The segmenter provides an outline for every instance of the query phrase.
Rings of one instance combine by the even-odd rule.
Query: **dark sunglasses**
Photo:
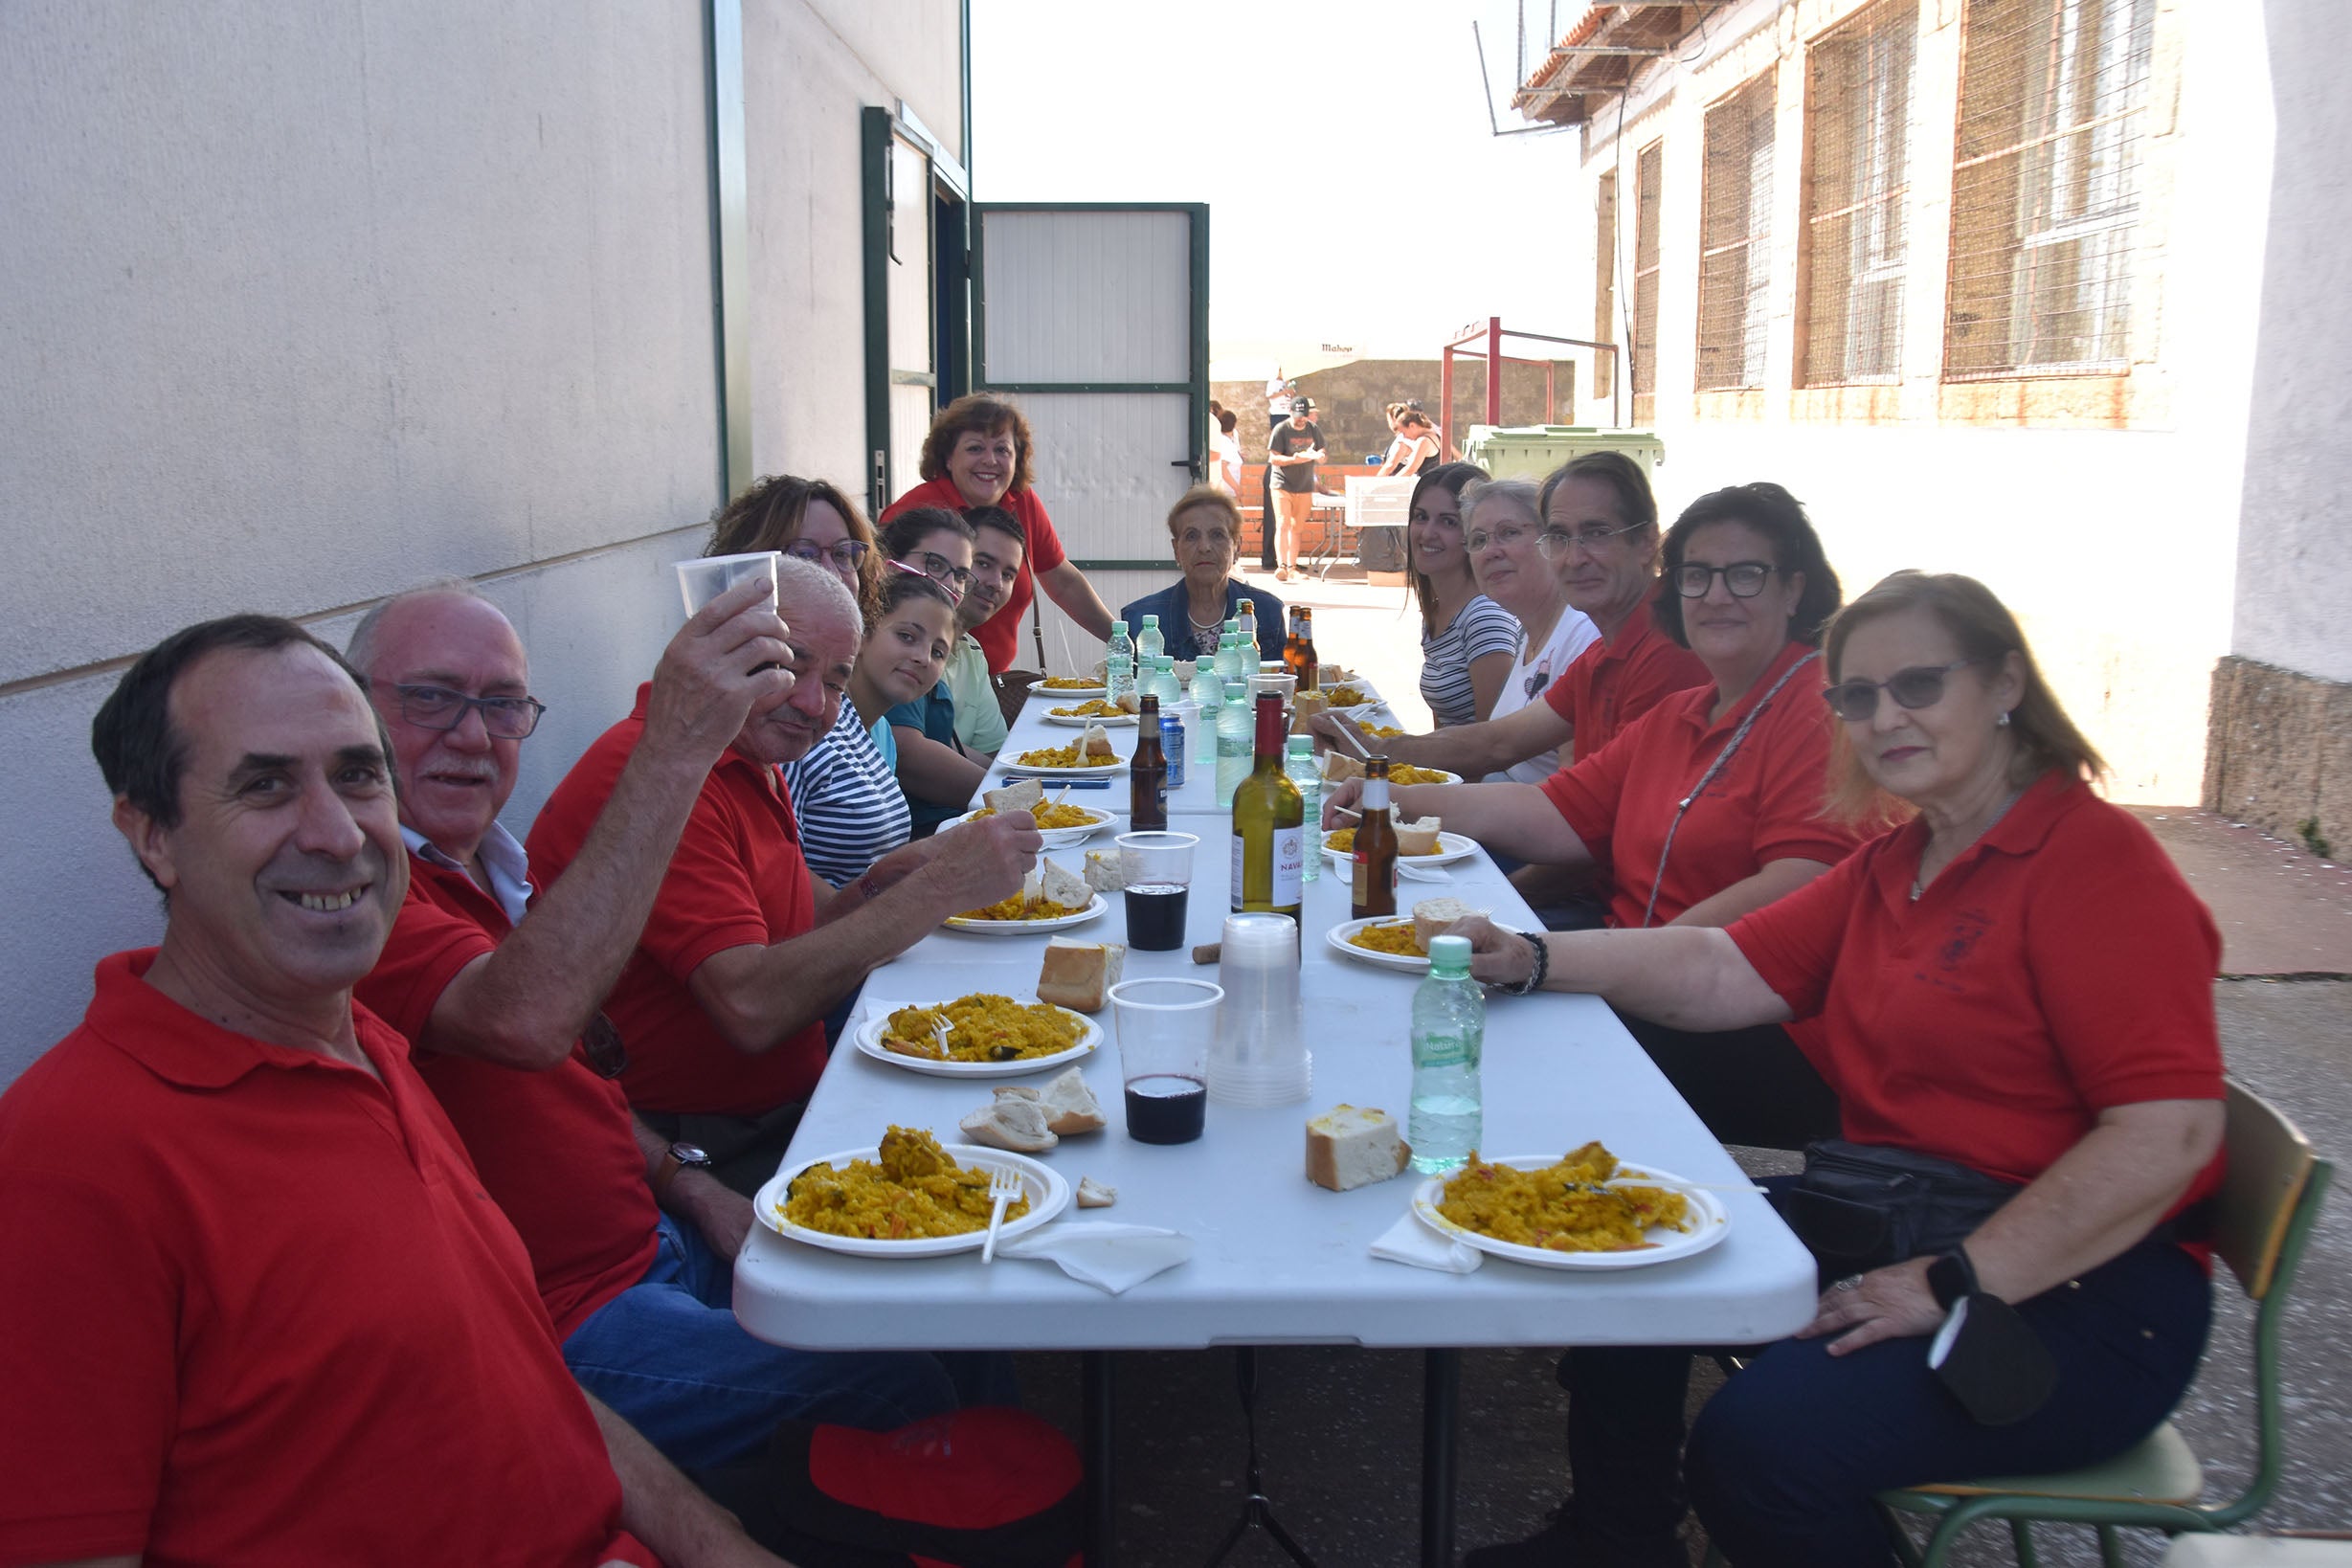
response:
[[[1949,672],[1982,661],[1964,658],[1942,666],[1923,666],[1902,669],[1882,683],[1857,680],[1841,683],[1824,689],[1824,698],[1836,715],[1847,722],[1858,723],[1870,721],[1878,710],[1880,690],[1886,691],[1902,709],[1918,709],[1933,706],[1942,699]]]

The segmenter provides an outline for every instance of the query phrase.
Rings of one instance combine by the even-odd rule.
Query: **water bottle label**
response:
[[[1466,1036],[1426,1035],[1414,1041],[1413,1061],[1415,1068],[1457,1066],[1467,1064],[1471,1057],[1470,1042]]]

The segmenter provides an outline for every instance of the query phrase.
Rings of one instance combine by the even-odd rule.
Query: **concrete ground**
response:
[[[2229,1070],[2292,1114],[2324,1156],[2352,1152],[2352,874],[2203,812],[2151,809],[2139,812],[2213,910],[2225,935],[2224,973],[2214,997]],[[1409,1353],[1288,1347],[1262,1352],[1258,1427],[1274,1512],[1323,1568],[1384,1568],[1417,1561],[1421,1357]],[[1240,1511],[1245,1448],[1231,1352],[1121,1356],[1118,1507],[1122,1562],[1139,1568],[1203,1564]],[[2321,1217],[2289,1311],[2282,1359],[2286,1433],[2284,1475],[2262,1528],[2352,1529],[2352,1191],[2342,1191]],[[1471,1352],[1465,1356],[1457,1543],[1464,1548],[1530,1534],[1563,1492],[1562,1396],[1553,1379],[1550,1349]],[[2247,1301],[2224,1269],[2216,1273],[2216,1319],[2206,1367],[2177,1418],[2207,1467],[2207,1498],[2231,1495],[2251,1467],[2254,1421]],[[1365,671],[1417,728],[1418,626],[1400,591],[1356,583],[1313,584],[1285,598],[1315,606],[1322,651]],[[1022,1367],[1029,1401],[1076,1436],[1079,1395],[1074,1356],[1030,1356]],[[2098,1559],[2086,1532],[2042,1531],[2045,1562],[2090,1565]],[[1964,1543],[1957,1560],[1973,1566],[2013,1562],[2006,1540],[1983,1531]],[[1264,1534],[1252,1532],[1226,1561],[1245,1567],[1288,1560]],[[2152,1536],[2132,1543],[2130,1561],[2156,1563],[2162,1543]],[[1716,1375],[1703,1367],[1693,1398],[1704,1400]]]

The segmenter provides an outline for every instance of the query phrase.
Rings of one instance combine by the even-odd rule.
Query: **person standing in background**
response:
[[[1222,410],[1217,414],[1218,432],[1212,442],[1212,458],[1207,482],[1228,494],[1239,496],[1244,464],[1242,449],[1236,434],[1238,418],[1231,410]]]
[[[1276,550],[1276,521],[1274,469],[1270,462],[1266,469],[1262,481],[1261,530],[1262,534],[1261,570],[1269,572],[1275,571],[1278,565]],[[1266,384],[1267,413],[1269,432],[1279,428],[1289,418],[1296,383],[1284,378],[1278,367],[1275,374]]]
[[[1316,462],[1327,456],[1320,427],[1311,418],[1311,401],[1303,396],[1292,399],[1289,417],[1268,435],[1268,471],[1278,510],[1273,521],[1278,581],[1288,581],[1296,571],[1300,531],[1313,508]]]

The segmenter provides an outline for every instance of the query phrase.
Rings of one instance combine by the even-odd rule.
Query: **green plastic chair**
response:
[[[2107,1568],[2122,1568],[2117,1527],[2152,1528],[2169,1534],[2226,1530],[2250,1518],[2267,1504],[2278,1482],[2283,1449],[2278,1366],[2280,1329],[2285,1304],[2333,1171],[2288,1118],[2262,1098],[2233,1081],[2227,1086],[2227,1177],[2214,1201],[2213,1246],[2257,1308],[2252,1336],[2258,1420],[2257,1463],[2247,1489],[2228,1502],[2204,1503],[2202,1467],[2169,1420],[2133,1449],[2098,1465],[2060,1474],[1994,1478],[1886,1491],[1878,1496],[1899,1554],[1912,1568],[1938,1568],[1960,1533],[1981,1519],[2008,1519],[2020,1568],[2039,1568],[2029,1533],[2032,1520],[2094,1525]],[[1935,1523],[1922,1552],[1899,1522],[1898,1513],[1932,1515]]]

